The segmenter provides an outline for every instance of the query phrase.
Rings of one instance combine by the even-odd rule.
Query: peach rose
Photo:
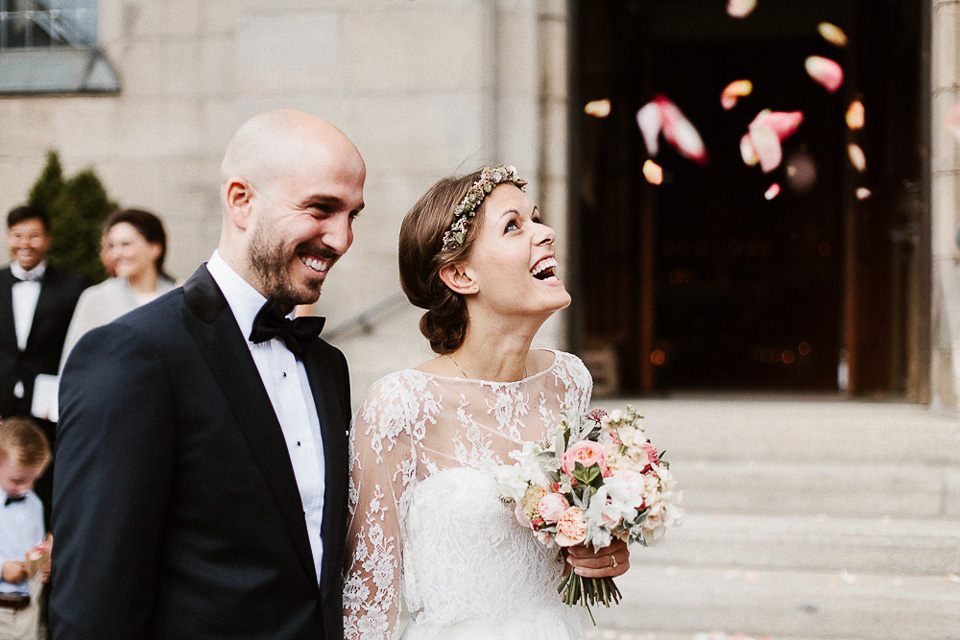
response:
[[[603,475],[608,475],[606,463],[606,455],[603,447],[597,443],[588,440],[584,440],[576,443],[565,452],[563,456],[563,471],[571,476],[575,468],[575,463],[580,462],[586,469],[594,464],[598,464]]]
[[[587,530],[585,516],[583,509],[576,507],[570,507],[563,512],[558,521],[555,542],[562,547],[574,546],[582,543],[586,540],[587,534]]]
[[[537,506],[537,510],[541,518],[547,523],[551,524],[556,523],[564,512],[570,505],[566,498],[560,493],[553,492],[548,494],[541,498]]]

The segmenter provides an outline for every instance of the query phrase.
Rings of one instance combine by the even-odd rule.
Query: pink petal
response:
[[[866,159],[865,154],[860,146],[852,143],[848,145],[848,155],[850,160],[853,165],[860,173],[864,173],[866,170]]]
[[[685,157],[701,164],[707,162],[707,156],[704,143],[696,129],[687,119],[676,105],[663,96],[657,96],[654,101],[659,106],[663,122],[663,133],[666,140]]]
[[[774,182],[767,190],[764,195],[765,199],[769,201],[773,199],[778,196],[781,190],[780,185]]]
[[[659,185],[663,183],[663,171],[661,167],[651,159],[647,159],[644,164],[642,170],[645,178],[650,184]]]
[[[803,113],[800,111],[789,112],[773,111],[766,109],[760,112],[751,123],[751,127],[757,125],[769,127],[775,131],[779,141],[782,141],[791,135],[796,131],[803,120]]]
[[[584,112],[589,115],[599,118],[606,118],[611,113],[611,104],[609,99],[601,99],[588,102],[584,108]]]
[[[818,56],[809,56],[805,62],[805,68],[807,72],[814,80],[822,85],[830,92],[835,92],[843,84],[843,71],[839,64],[832,60]]]
[[[823,38],[828,42],[839,47],[843,47],[847,45],[848,41],[847,37],[844,31],[834,24],[827,22],[823,22],[818,25],[818,31]]]
[[[754,166],[760,161],[755,148],[748,132],[741,138],[740,147],[741,153],[744,163],[748,166]]]
[[[952,130],[955,136],[960,140],[960,101],[953,108],[947,118],[947,124]]]
[[[660,108],[656,102],[650,102],[640,109],[637,113],[637,122],[643,136],[648,153],[652,157],[656,157],[659,149],[658,142],[658,137],[663,126],[663,119]]]
[[[782,159],[782,150],[779,137],[774,129],[763,124],[750,124],[748,136],[749,135],[757,155],[761,168],[764,173],[768,173],[777,167],[780,163]]]
[[[856,190],[856,196],[858,200],[865,200],[869,198],[872,194],[872,193],[869,189],[864,187],[861,187]]]
[[[726,10],[729,16],[736,18],[746,18],[755,8],[758,0],[728,0]]]
[[[736,104],[739,98],[749,95],[752,91],[752,82],[748,80],[737,80],[729,84],[723,91],[721,95],[721,105],[726,110],[732,109]]]
[[[848,127],[852,130],[857,130],[862,129],[865,123],[865,111],[864,106],[861,101],[857,100],[851,102],[845,116]]]

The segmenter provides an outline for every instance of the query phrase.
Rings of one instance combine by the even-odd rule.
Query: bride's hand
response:
[[[592,547],[579,545],[566,548],[566,560],[578,575],[589,578],[616,577],[625,573],[630,568],[629,551],[626,543],[616,538],[610,545],[595,552]]]

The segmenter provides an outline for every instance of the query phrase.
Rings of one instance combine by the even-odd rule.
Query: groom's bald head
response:
[[[352,243],[352,219],[363,205],[362,189],[365,178],[365,167],[359,152],[343,132],[319,117],[295,110],[276,110],[254,116],[240,127],[229,144],[221,164],[221,197],[224,215],[219,251],[232,267],[266,296],[274,296],[293,304],[314,302],[327,271]]]

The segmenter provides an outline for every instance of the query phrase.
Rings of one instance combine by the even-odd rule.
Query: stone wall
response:
[[[58,150],[67,173],[93,166],[119,204],[151,209],[165,218],[170,238],[169,271],[184,279],[214,250],[220,230],[217,171],[223,149],[239,124],[258,111],[282,107],[303,109],[333,121],[353,139],[367,163],[366,209],[356,223],[356,243],[334,271],[317,308],[335,328],[397,291],[396,242],[401,216],[437,178],[499,160],[512,163],[533,182],[528,192],[558,228],[562,247],[566,219],[566,2],[555,0],[100,0],[100,45],[120,77],[121,93],[111,96],[0,97],[0,208],[4,211],[24,200],[49,148]],[[393,369],[415,365],[430,354],[416,327],[419,312],[403,302],[368,334],[341,340],[353,368],[356,401],[374,379]],[[541,331],[540,342],[562,347],[565,332],[559,316]]]

